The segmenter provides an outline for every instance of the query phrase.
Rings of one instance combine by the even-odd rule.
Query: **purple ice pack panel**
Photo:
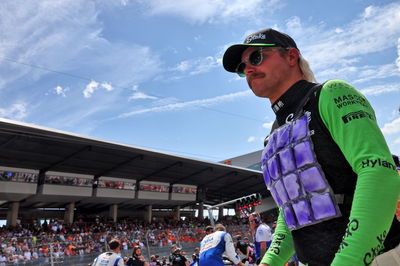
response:
[[[281,200],[284,205],[289,199],[283,183],[281,180],[278,180],[275,184],[275,188],[276,192]]]
[[[287,225],[289,229],[294,229],[297,225],[296,219],[290,205],[287,205],[282,208],[283,210],[283,214],[286,224]]]
[[[300,185],[300,182],[297,175],[293,173],[288,175],[283,178],[283,182],[289,197],[292,200],[300,197],[304,195],[304,194]]]
[[[336,216],[338,215],[338,212],[330,194],[329,193],[325,193],[323,194],[317,194],[312,197],[311,197],[310,201],[314,216],[316,220],[319,220]]]
[[[294,163],[293,153],[291,147],[289,147],[279,152],[279,156],[282,174],[283,175],[285,175],[292,171],[294,171],[296,168],[295,161]]]
[[[300,178],[304,188],[306,192],[315,192],[327,189],[327,184],[319,168],[315,166],[308,168],[300,172]]]
[[[314,156],[311,145],[310,139],[307,139],[307,140],[298,144],[293,148],[294,154],[295,159],[297,167],[298,168],[302,167],[308,164],[315,163],[316,161],[314,158]]]
[[[271,194],[278,206],[282,206],[282,202],[274,187],[272,187],[269,189]]]
[[[311,210],[308,202],[306,201],[308,200],[300,200],[292,205],[298,222],[300,227],[305,225],[313,222]]]
[[[262,167],[263,174],[265,185],[266,183],[267,188],[270,188],[271,184],[271,180],[269,175],[267,166],[265,165],[263,166]]]
[[[276,149],[275,147],[276,143],[276,133],[275,135],[274,133],[269,136],[268,141],[265,148],[265,153],[270,157],[275,153]]]
[[[266,152],[266,148],[264,148],[262,152],[261,159],[261,164],[264,165],[266,164],[267,159]]]
[[[289,138],[291,126],[289,125],[284,125],[276,131],[276,149],[279,150],[284,147],[286,147],[289,143],[290,139]]]
[[[292,127],[292,141],[290,142],[295,142],[307,136],[308,130],[308,115],[305,115],[296,120]]]
[[[278,156],[276,155],[274,156],[268,160],[267,165],[268,171],[270,176],[273,180],[277,180],[278,179],[280,175],[279,166]]]

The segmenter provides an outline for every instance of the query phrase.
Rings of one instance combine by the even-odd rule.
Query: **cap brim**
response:
[[[233,45],[228,48],[224,54],[223,59],[223,67],[229,72],[236,72],[236,69],[239,64],[242,60],[241,61],[242,54],[247,48],[251,47],[255,47],[264,46],[272,47],[279,46],[275,44],[255,43],[250,43],[248,44],[239,44]]]

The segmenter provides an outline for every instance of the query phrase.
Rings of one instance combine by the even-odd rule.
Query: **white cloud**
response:
[[[400,72],[400,37],[397,42],[397,54],[398,56],[396,60],[396,64],[399,72]]]
[[[112,91],[114,89],[110,83],[105,82],[101,84],[101,87],[105,88],[107,91]]]
[[[385,124],[381,129],[383,133],[383,134],[387,135],[391,135],[395,134],[400,133],[400,118],[397,118],[390,122]]]
[[[16,1],[7,1],[7,4],[2,4],[0,10],[0,24],[2,39],[1,37],[2,44],[0,48],[0,54],[4,57],[10,59],[10,61],[0,61],[0,68],[5,69],[0,82],[0,86],[4,87],[9,83],[22,78],[28,81],[34,79],[34,80],[45,74],[51,73],[42,69],[30,67],[22,63],[24,63],[62,71],[69,70],[72,64],[66,64],[88,47],[92,47],[102,41],[99,37],[100,24],[97,23],[97,12],[92,1],[78,0],[66,0],[64,1],[30,1],[26,2]]]
[[[115,118],[124,118],[137,115],[148,113],[162,112],[179,110],[189,108],[193,108],[212,105],[217,104],[223,102],[230,101],[250,95],[250,90],[246,90],[240,92],[219,96],[213,98],[198,100],[189,101],[185,102],[173,103],[161,106],[136,110],[122,114]]]
[[[382,79],[395,76],[400,77],[400,71],[397,69],[395,64],[384,64],[386,65],[374,66],[367,66],[356,68],[355,69],[355,73],[358,79],[354,80],[353,83],[359,83],[369,81],[375,79]]]
[[[250,136],[247,140],[247,142],[251,143],[256,141],[258,139],[256,137],[252,136]]]
[[[193,23],[210,23],[225,22],[235,20],[253,20],[266,13],[270,13],[283,6],[282,2],[278,0],[249,0],[245,1],[237,0],[190,0],[180,1],[178,5],[175,0],[134,0],[132,1],[143,5],[146,9],[149,15],[167,15],[181,17]]]
[[[275,121],[271,121],[271,122],[264,123],[262,126],[262,127],[267,129],[271,129],[274,122]]]
[[[111,84],[107,82],[101,83],[101,84],[95,81],[91,81],[90,83],[86,85],[85,89],[83,90],[83,94],[85,98],[89,98],[93,95],[95,91],[99,89],[100,87],[106,89],[106,91],[113,91],[114,89],[111,85]]]
[[[371,86],[360,90],[360,92],[367,96],[369,95],[374,96],[389,93],[395,92],[399,92],[400,90],[400,84],[396,84],[390,84]]]
[[[293,32],[296,40],[300,49],[305,56],[310,62],[314,70],[318,74],[324,71],[334,69],[338,71],[344,67],[357,67],[350,70],[356,74],[355,80],[357,80],[358,72],[358,67],[346,60],[352,60],[370,53],[378,53],[390,48],[397,48],[400,31],[400,4],[398,2],[379,7],[371,6],[365,9],[364,13],[350,23],[342,26],[340,31],[335,28],[331,29],[327,29],[325,24],[309,26],[292,31],[288,27],[287,32]],[[369,66],[370,70],[374,68],[389,70],[390,74],[385,75],[381,72],[377,72],[384,77],[393,75],[393,64],[386,66]],[[366,73],[360,72],[362,78],[366,78]]]
[[[400,144],[400,138],[396,138],[398,139],[395,139],[394,143],[396,144]]]
[[[363,17],[366,19],[372,16],[375,10],[376,9],[372,6],[367,6],[369,7],[365,8],[364,12]]]
[[[99,83],[95,81],[91,81],[90,83],[86,85],[85,89],[83,90],[83,94],[85,98],[90,98],[94,92],[94,91],[98,89]]]
[[[128,99],[129,101],[133,100],[144,99],[157,99],[157,97],[145,94],[146,93],[140,92],[134,92]]]
[[[182,73],[187,73],[190,75],[195,75],[208,72],[210,70],[221,66],[222,63],[220,58],[215,57],[211,56],[207,56],[207,57],[200,58],[192,60],[186,60],[179,63],[179,64],[170,70],[175,71]]]
[[[24,103],[14,103],[16,104],[12,104],[9,108],[0,108],[0,117],[6,118],[14,120],[21,120],[27,116],[27,111],[26,104]]]
[[[58,87],[54,88],[54,90],[57,95],[61,95],[62,97],[66,97],[66,92],[70,89],[68,88],[63,88],[60,86],[56,86]]]

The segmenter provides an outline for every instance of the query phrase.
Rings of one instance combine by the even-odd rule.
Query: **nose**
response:
[[[254,71],[255,73],[255,66],[253,66],[250,64],[246,64],[244,71],[244,74],[247,76],[253,73]]]

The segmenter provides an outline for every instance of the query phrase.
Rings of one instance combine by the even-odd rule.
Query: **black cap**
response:
[[[226,51],[223,57],[223,65],[226,70],[230,72],[236,72],[237,67],[241,61],[241,57],[243,52],[249,47],[271,47],[294,48],[298,49],[295,42],[289,35],[270,28],[248,35],[245,40],[243,44],[238,44],[230,46]]]

